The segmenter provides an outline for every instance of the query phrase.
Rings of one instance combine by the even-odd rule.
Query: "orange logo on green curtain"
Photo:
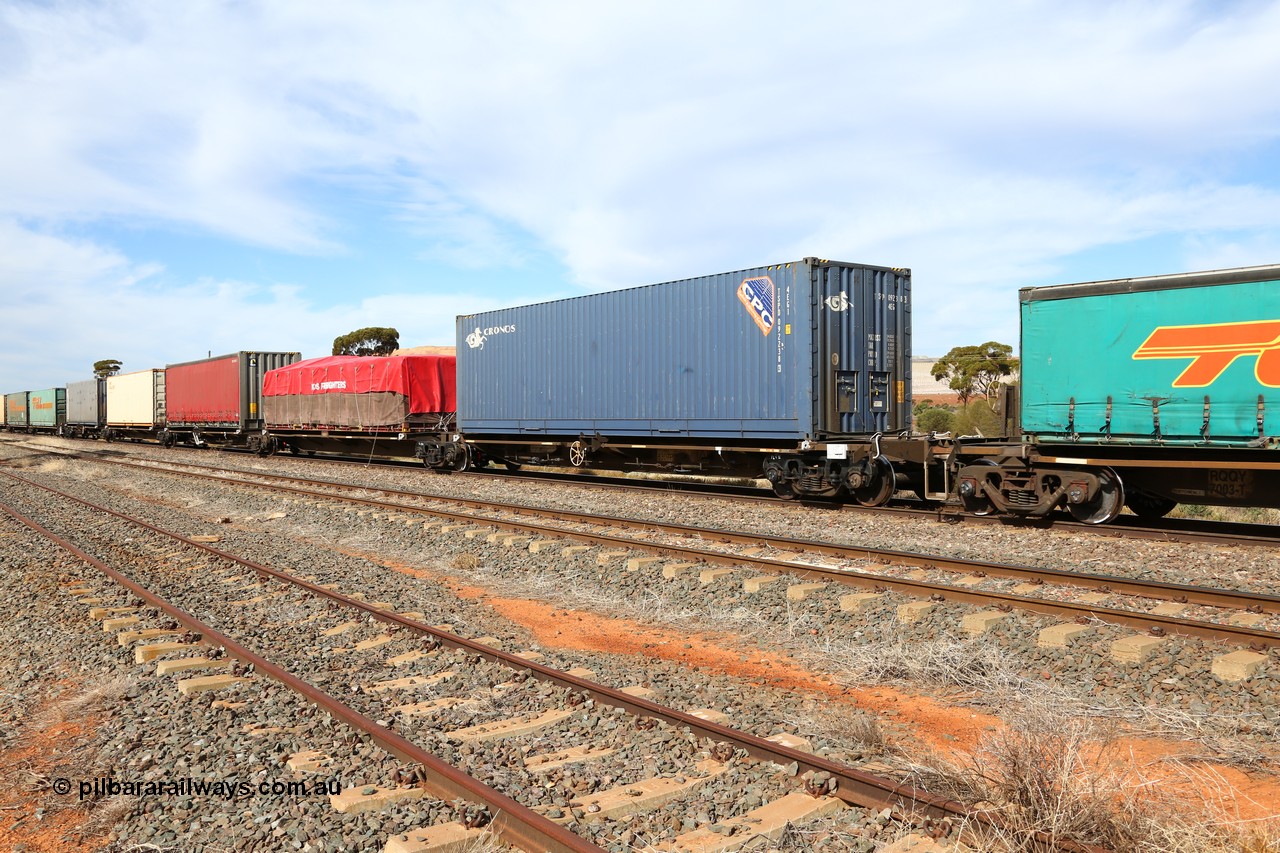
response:
[[[1256,356],[1255,375],[1261,384],[1268,387],[1280,387],[1280,320],[1229,323],[1181,326],[1164,326],[1157,328],[1133,354],[1133,359],[1162,359],[1189,358],[1193,360],[1172,383],[1174,387],[1204,387],[1214,383],[1236,358]]]

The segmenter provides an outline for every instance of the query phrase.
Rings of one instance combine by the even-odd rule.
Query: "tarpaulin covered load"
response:
[[[358,430],[395,428],[412,421],[431,423],[435,416],[456,412],[456,361],[453,356],[335,356],[310,359],[267,372],[263,385],[263,414],[268,428],[285,429],[317,428]]]

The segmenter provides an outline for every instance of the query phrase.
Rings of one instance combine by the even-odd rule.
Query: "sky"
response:
[[[914,353],[927,356],[988,339],[1017,344],[1019,287],[1280,262],[1280,2],[985,0],[735,2],[351,1],[0,2],[0,391],[39,389],[89,377],[94,360],[119,358],[127,372],[245,349],[328,354],[334,337],[364,326],[396,326],[403,346],[452,343],[457,314],[814,257],[912,269]]]

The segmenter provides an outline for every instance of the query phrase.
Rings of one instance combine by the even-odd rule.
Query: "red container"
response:
[[[247,430],[261,428],[261,389],[264,376],[269,370],[297,362],[299,353],[241,351],[236,353],[167,367],[167,400],[168,426],[172,429],[186,427],[209,429]]]
[[[453,356],[426,355],[376,357],[334,356],[306,360],[269,372],[265,377],[263,389],[264,418],[268,427],[290,429],[326,428],[355,430],[399,428],[424,418],[439,420],[436,416],[456,412],[456,360]]]

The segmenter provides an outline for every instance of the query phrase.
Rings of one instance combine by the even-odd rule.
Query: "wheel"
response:
[[[451,470],[455,472],[461,472],[466,470],[470,467],[471,461],[470,452],[466,445],[460,445],[457,445],[457,451],[451,463]]]
[[[867,485],[853,489],[852,494],[855,500],[861,505],[871,507],[880,506],[886,503],[892,495],[895,489],[895,475],[891,463],[882,455],[872,460],[870,465],[872,477]]]
[[[1119,513],[1125,503],[1125,498],[1123,486],[1117,474],[1110,469],[1104,468],[1095,472],[1099,482],[1099,491],[1092,501],[1082,504],[1068,504],[1069,513],[1079,522],[1090,524],[1102,524],[1112,521]]]
[[[984,493],[980,492],[969,497],[961,496],[962,505],[966,511],[976,516],[985,516],[990,514],[994,511],[994,507]],[[988,458],[982,458],[970,463],[975,466],[992,467],[998,467],[996,462]]]
[[[574,467],[582,467],[586,460],[586,451],[581,442],[582,441],[574,441],[569,448],[569,458],[570,464]]]
[[[1176,501],[1145,492],[1135,491],[1126,495],[1126,506],[1139,518],[1145,520],[1154,520],[1164,517],[1178,505]]]
[[[789,482],[784,480],[772,483],[773,490],[776,496],[784,500],[791,500],[795,498],[796,494],[793,485]]]

